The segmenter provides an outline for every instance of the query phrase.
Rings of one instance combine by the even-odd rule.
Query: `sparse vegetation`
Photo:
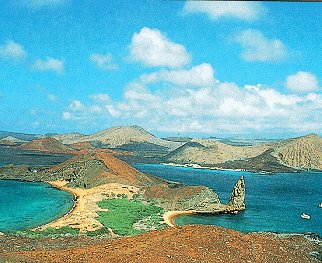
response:
[[[115,233],[122,236],[131,235],[135,235],[150,230],[163,228],[161,224],[160,225],[161,216],[164,212],[162,208],[155,206],[156,205],[145,204],[137,199],[133,200],[129,200],[123,196],[122,198],[114,199],[108,199],[98,202],[99,206],[104,209],[108,209],[108,212],[98,212],[99,215],[98,220],[103,224],[105,228],[112,228]]]
[[[30,230],[26,230],[18,231],[17,230],[16,235],[21,236],[32,238],[47,237],[51,237],[64,236],[68,235],[71,236],[78,235],[79,233],[79,229],[74,228],[67,226],[60,228],[52,228],[54,227],[47,228],[43,230],[34,230],[36,231]]]

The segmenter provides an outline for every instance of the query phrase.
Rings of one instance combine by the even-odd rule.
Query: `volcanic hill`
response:
[[[309,134],[309,135],[297,138],[287,140],[283,142],[277,146],[272,154],[274,156],[284,165],[298,169],[315,169],[322,170],[322,138],[315,134]]]
[[[167,155],[166,158],[169,162],[180,163],[194,163],[202,165],[231,169],[242,169],[254,171],[266,171],[270,172],[287,171],[292,171],[306,169],[313,169],[322,170],[322,138],[314,133],[306,136],[253,146],[235,146],[229,145],[212,140],[203,139],[193,140],[185,144]]]
[[[251,146],[247,146],[241,147],[229,145],[214,140],[208,139],[194,139],[175,150],[166,156],[169,161],[179,163],[187,163],[210,164],[219,164],[229,160],[233,160],[253,157],[258,155],[262,153],[269,148],[267,145]]]
[[[36,151],[52,153],[59,153],[72,154],[76,152],[72,149],[63,144],[57,140],[53,138],[44,138],[42,139],[37,139],[30,142],[25,143],[19,147],[22,148],[20,149],[27,150]]]
[[[128,145],[133,144],[140,144],[144,143],[157,146],[166,148],[172,150],[180,146],[181,143],[170,141],[164,140],[156,137],[141,127],[136,125],[132,126],[118,126],[110,128],[88,136],[78,134],[74,134],[60,135],[54,137],[63,143],[68,144],[84,141],[97,142],[106,145],[110,148],[117,148]]]

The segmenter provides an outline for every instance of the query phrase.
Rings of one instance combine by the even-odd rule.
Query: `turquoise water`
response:
[[[270,175],[264,175],[248,172],[226,171],[207,170],[150,164],[140,164],[134,166],[142,172],[153,174],[160,177],[190,185],[205,185],[214,189],[221,199],[222,203],[226,203],[235,183],[241,175],[245,175],[246,191],[246,210],[236,215],[196,216],[183,216],[179,217],[175,220],[177,224],[205,224],[221,226],[245,232],[255,232],[268,231],[282,233],[300,233],[313,232],[322,236],[322,208],[318,208],[318,204],[322,202],[322,172],[316,173],[309,172],[301,173],[286,173]],[[311,220],[306,220],[299,218],[302,212],[306,213],[311,215]]]
[[[35,183],[5,180],[0,180],[0,232],[11,232],[36,227],[54,220],[66,214],[72,207],[74,203],[74,197],[69,193],[56,189],[45,183]]]

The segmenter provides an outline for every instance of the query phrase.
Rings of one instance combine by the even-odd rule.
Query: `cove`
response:
[[[322,227],[321,223],[322,215],[322,208],[318,208],[318,204],[322,202],[322,172],[311,172],[283,173],[271,175],[266,175],[247,172],[209,170],[167,166],[156,164],[138,164],[134,166],[142,172],[152,174],[170,180],[190,185],[205,185],[213,189],[219,196],[222,203],[226,203],[232,190],[234,185],[240,176],[244,174],[246,186],[246,210],[236,215],[227,215],[205,216],[197,215],[181,216],[175,219],[175,223],[179,225],[190,224],[196,224],[215,225],[237,230],[244,232],[266,232],[289,233],[304,233],[311,232],[316,233],[322,236]],[[305,220],[300,217],[302,212],[312,215],[310,220]]]
[[[27,182],[8,180],[0,180],[0,232],[14,232],[19,230],[30,229],[50,222],[61,217],[69,211],[74,206],[74,196],[67,192],[57,189],[46,183],[41,183]]]

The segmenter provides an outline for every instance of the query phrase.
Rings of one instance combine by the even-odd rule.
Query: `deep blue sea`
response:
[[[247,172],[209,170],[167,166],[163,165],[149,164],[138,164],[134,166],[142,172],[149,173],[170,180],[190,185],[205,185],[213,189],[219,196],[222,203],[226,203],[232,190],[234,185],[241,175],[244,175],[246,186],[246,210],[236,215],[194,216],[183,216],[179,217],[175,220],[177,224],[199,224],[216,225],[245,232],[259,232],[266,231],[282,233],[300,233],[313,232],[322,236],[322,208],[318,208],[318,204],[322,202],[322,172],[316,173],[311,172],[299,173],[285,173],[270,175],[265,175]],[[300,216],[302,212],[312,215],[310,220],[302,219]]]
[[[0,180],[0,232],[12,232],[25,229],[37,227],[38,226],[47,223],[64,215],[71,209],[74,203],[74,197],[70,193],[56,189],[45,183],[35,183],[6,180]]]

